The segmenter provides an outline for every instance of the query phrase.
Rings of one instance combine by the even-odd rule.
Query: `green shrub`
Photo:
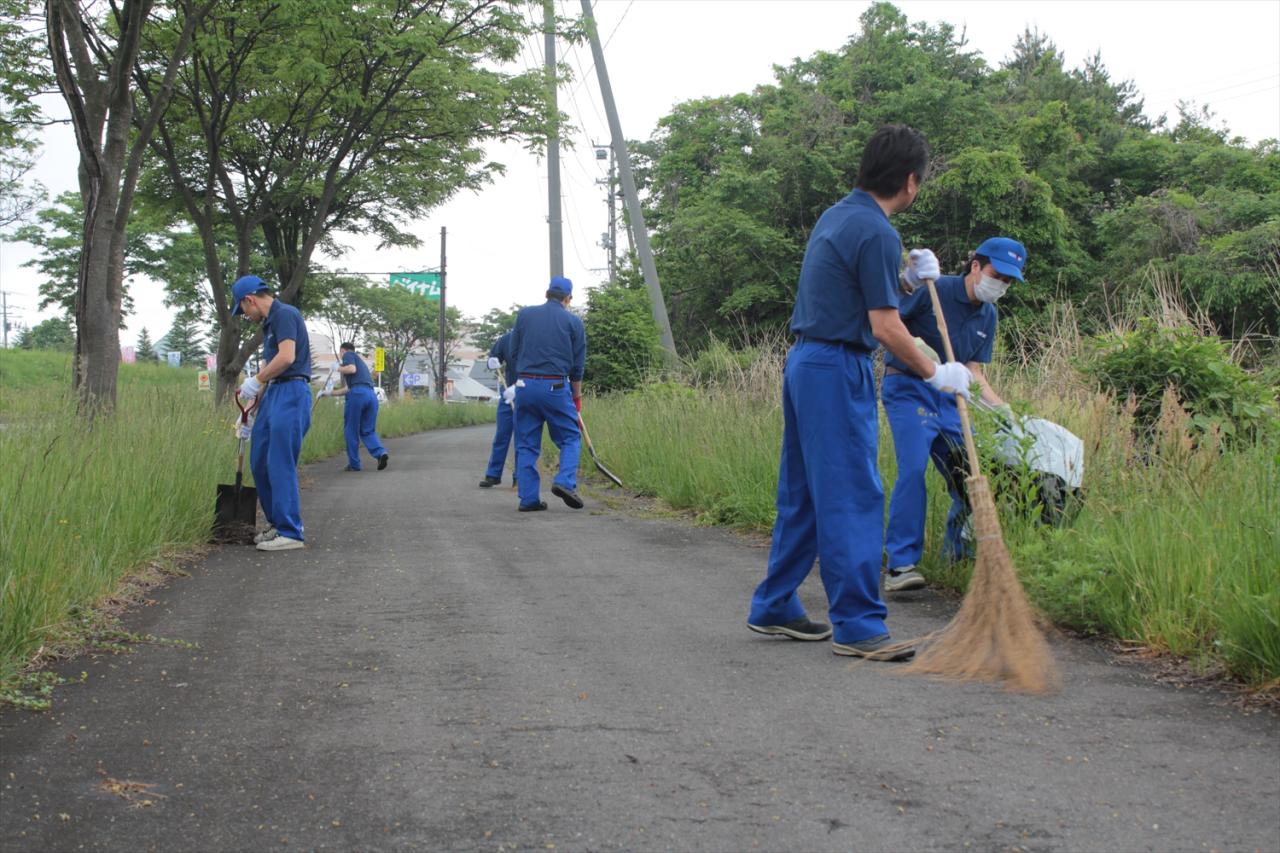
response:
[[[1218,428],[1227,436],[1254,436],[1278,425],[1273,392],[1232,360],[1224,341],[1204,335],[1189,327],[1163,328],[1150,319],[1142,319],[1132,331],[1099,335],[1088,342],[1079,364],[1082,371],[1121,399],[1133,397],[1136,425],[1151,432],[1160,416],[1165,390],[1171,387],[1192,417],[1193,426],[1202,433]]]

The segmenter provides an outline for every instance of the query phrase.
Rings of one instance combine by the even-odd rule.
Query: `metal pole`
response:
[[[675,361],[676,351],[664,300],[649,244],[646,226],[636,190],[625,142],[610,84],[590,0],[581,0],[584,20],[590,41],[601,93],[610,127],[611,138],[616,155],[635,245],[651,301],[653,317],[659,331],[660,341],[669,364]]]
[[[440,269],[440,283],[438,329],[438,358],[437,399],[444,403],[447,384],[446,346],[446,227],[441,227]]]
[[[617,196],[616,183],[616,161],[614,149],[610,145],[609,152],[608,198],[609,208],[608,214],[609,232],[608,267],[610,284],[616,283],[617,263],[617,231],[616,200]]]
[[[550,277],[562,276],[564,271],[563,253],[558,121],[554,0],[543,0],[544,22],[545,68],[549,86],[550,114],[552,118],[551,130],[548,142],[548,213],[550,260]]]
[[[3,348],[8,349],[8,335],[9,325],[7,309],[7,292],[0,290],[0,313],[3,317],[2,321],[3,327]]]

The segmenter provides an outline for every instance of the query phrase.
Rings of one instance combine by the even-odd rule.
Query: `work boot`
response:
[[[912,565],[887,570],[884,580],[884,588],[886,592],[896,592],[919,589],[926,586],[926,581],[913,564]]]
[[[565,504],[571,508],[576,509],[580,509],[584,507],[584,502],[576,492],[559,485],[553,485],[551,490],[552,494],[562,499]]]
[[[547,510],[548,506],[545,501],[537,501],[539,502],[528,504],[523,504],[518,507],[518,511],[523,512],[534,512]]]
[[[500,478],[491,477],[486,475],[478,484],[480,488],[491,488],[501,483]]]
[[[254,544],[258,544],[265,541],[268,541],[277,537],[278,533],[275,527],[269,524],[267,527],[255,535],[254,540]]]
[[[891,638],[889,634],[882,634],[865,640],[848,644],[833,642],[833,651],[835,655],[860,657],[868,660],[887,661],[905,661],[915,656],[915,648],[910,646],[900,647]]]
[[[378,458],[377,470],[381,471],[387,468],[389,460],[389,454],[385,453]]]
[[[280,551],[305,548],[304,541],[278,535],[272,539],[261,542],[256,545],[257,550],[264,551]]]
[[[832,633],[830,626],[825,623],[813,621],[805,617],[788,623],[777,625],[757,625],[748,623],[748,628],[758,633],[773,635],[782,635],[796,640],[807,641],[817,641],[827,639]]]

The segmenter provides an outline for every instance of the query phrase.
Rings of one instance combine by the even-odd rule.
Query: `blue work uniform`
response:
[[[759,626],[785,624],[807,616],[796,592],[818,558],[835,642],[848,645],[885,634],[886,609],[878,593],[883,537],[884,496],[877,466],[878,422],[871,356],[878,344],[871,331],[868,310],[898,307],[899,236],[872,195],[857,189],[822,214],[809,239],[802,266],[790,329],[797,338],[787,357],[782,388],[784,428],[776,503],[777,512],[766,576],[754,592],[748,623]]]
[[[365,363],[354,351],[345,351],[340,362],[344,366],[356,366],[355,373],[342,375],[349,392],[345,395],[344,432],[349,466],[358,471],[361,467],[359,451],[361,439],[369,453],[377,460],[387,453],[376,432],[376,427],[379,405],[370,371]]]
[[[515,397],[516,473],[520,506],[532,506],[540,501],[540,480],[537,464],[541,449],[543,423],[560,452],[559,467],[554,483],[570,491],[576,491],[576,477],[580,454],[581,437],[570,382],[582,380],[585,365],[586,337],[582,321],[557,300],[549,299],[543,305],[521,308],[510,336],[509,352],[513,354],[518,368]]]
[[[926,471],[931,457],[944,478],[953,501],[948,514],[943,551],[948,560],[962,559],[971,552],[962,535],[969,514],[963,485],[967,470],[964,453],[964,438],[954,394],[935,390],[897,358],[887,354],[881,397],[893,436],[898,475],[890,499],[886,535],[887,566],[892,570],[917,565],[923,554],[927,504]],[[970,301],[962,276],[942,276],[935,283],[957,362],[990,362],[998,317],[995,305]],[[911,334],[924,340],[943,359],[945,350],[927,289],[920,289],[902,301],[899,314]]]
[[[260,503],[267,521],[284,537],[304,540],[297,469],[302,443],[311,421],[311,395],[310,390],[311,360],[308,335],[303,318],[295,307],[275,298],[263,324],[262,364],[269,364],[278,354],[280,341],[291,340],[295,341],[295,358],[282,374],[273,379],[261,394],[256,417],[252,430],[250,462]]]
[[[500,481],[514,428],[515,416],[513,406],[500,399],[498,403],[495,434],[485,477]],[[517,378],[516,372],[518,368],[510,348],[510,343],[512,334],[509,330],[495,341],[488,357],[498,359],[504,367],[503,380],[500,384],[500,391],[515,383]]]

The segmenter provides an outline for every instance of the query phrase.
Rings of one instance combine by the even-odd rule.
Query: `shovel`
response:
[[[256,488],[243,486],[243,473],[246,439],[241,437],[238,441],[238,458],[234,485],[218,484],[215,512],[214,537],[217,541],[239,542],[251,539],[256,527],[257,503]],[[258,405],[256,400],[246,408],[241,404],[238,391],[234,400],[241,413],[240,421],[242,426],[247,425],[249,413]]]

